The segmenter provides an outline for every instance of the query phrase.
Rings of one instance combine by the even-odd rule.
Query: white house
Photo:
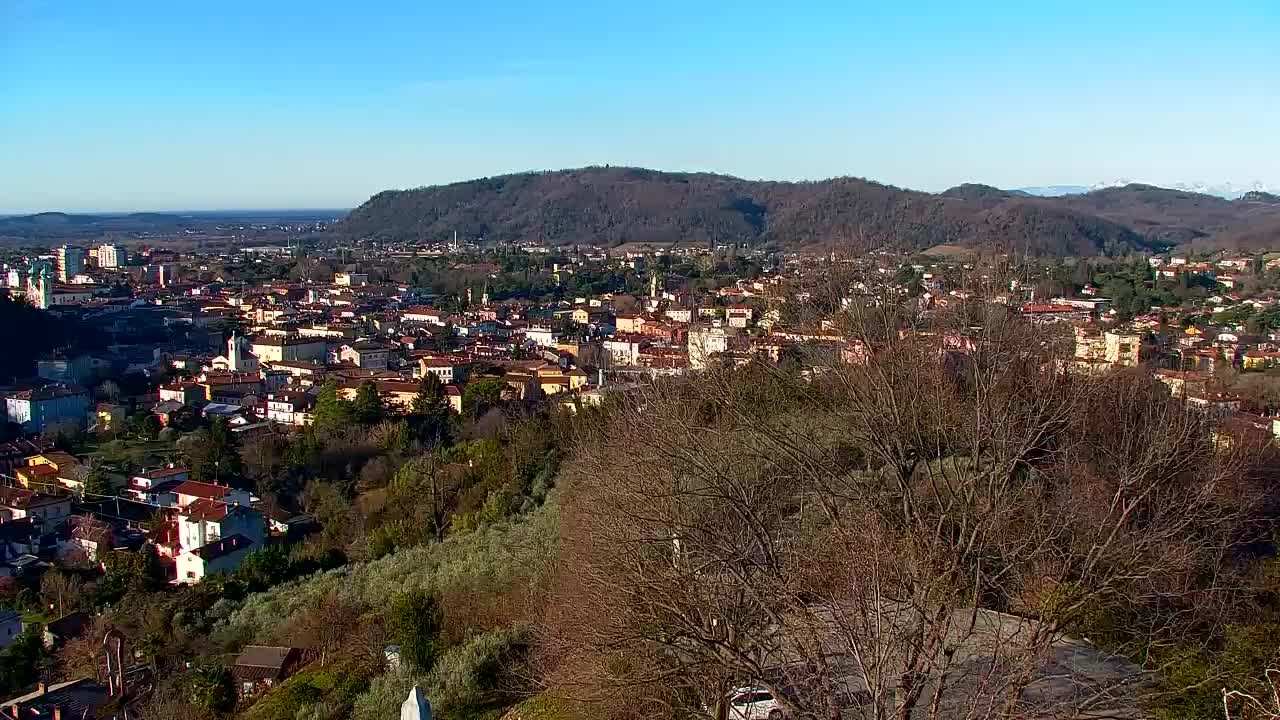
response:
[[[383,344],[369,341],[358,341],[358,342],[342,345],[338,354],[338,359],[342,362],[348,362],[362,369],[377,370],[387,370],[390,351],[389,347]]]
[[[748,327],[752,324],[754,317],[754,310],[749,306],[730,306],[725,309],[726,319],[730,327],[739,328],[744,328]]]
[[[630,338],[613,338],[605,340],[602,344],[603,348],[608,354],[613,363],[620,365],[633,366],[639,363],[639,355],[642,345],[639,340]]]
[[[50,425],[63,422],[75,423],[83,428],[90,403],[89,393],[81,387],[66,385],[51,385],[40,388],[20,391],[8,395],[5,399],[8,421],[22,425],[25,431],[35,433],[41,432]]]
[[[0,650],[4,649],[14,642],[22,632],[23,628],[22,617],[20,613],[10,610],[0,609]]]
[[[173,491],[180,485],[189,480],[189,471],[183,467],[171,466],[141,473],[132,477],[125,491],[136,500],[166,507],[174,507],[177,503],[177,497]]]
[[[406,309],[401,316],[402,320],[408,322],[419,322],[442,326],[447,324],[447,314],[441,311],[431,308],[419,306],[415,306]]]
[[[693,320],[693,310],[685,308],[670,308],[665,311],[665,316],[675,322],[688,324]]]
[[[699,370],[705,369],[712,355],[727,352],[737,331],[731,328],[712,327],[690,329],[688,340],[688,356],[691,369]]]
[[[446,385],[464,380],[467,373],[467,364],[459,363],[452,360],[440,358],[421,358],[414,373],[414,377],[422,377],[427,373],[435,374],[442,384]]]
[[[180,547],[183,552],[192,551],[217,540],[239,534],[255,542],[261,543],[265,536],[265,521],[257,510],[247,506],[233,505],[206,500],[199,500],[183,509],[178,516],[177,524]]]
[[[177,531],[180,551],[176,560],[178,583],[197,583],[209,575],[220,572],[233,572],[248,553],[261,548],[266,535],[264,518],[260,512],[248,506],[201,498],[184,506],[177,519]]]
[[[311,421],[310,408],[314,405],[313,398],[304,392],[292,391],[287,391],[280,393],[268,395],[267,402],[267,419],[280,424],[302,426],[308,425]]]
[[[559,335],[551,329],[546,327],[542,327],[532,326],[527,329],[525,335],[527,340],[541,347],[547,347],[552,348],[557,346],[560,340]]]
[[[182,584],[194,584],[213,574],[234,572],[241,564],[249,553],[260,548],[260,544],[255,544],[239,534],[213,542],[189,552],[182,553],[176,558],[177,581]]]

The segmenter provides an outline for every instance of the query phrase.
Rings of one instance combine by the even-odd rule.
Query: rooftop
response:
[[[37,402],[76,396],[87,396],[87,391],[77,386],[69,385],[51,385],[40,388],[25,390],[10,394],[8,398],[19,400],[33,401]]]
[[[54,708],[61,706],[63,717],[78,718],[91,715],[98,708],[108,704],[110,697],[108,689],[92,678],[83,678],[76,680],[52,685],[12,699],[0,705],[0,709],[7,709],[18,705],[22,708],[24,717],[40,720],[53,717]]]
[[[248,538],[242,535],[236,534],[205,545],[192,551],[192,553],[197,555],[207,562],[236,552],[247,551],[254,547],[254,543]]]
[[[18,509],[26,510],[63,502],[69,502],[69,497],[45,494],[21,488],[0,487],[0,506]]]
[[[189,480],[177,486],[174,490],[175,494],[204,498],[219,499],[225,496],[230,492],[230,488],[218,485],[196,481]]]
[[[294,652],[294,648],[277,646],[246,646],[235,662],[236,666],[282,668],[288,660],[290,654]]]
[[[182,513],[192,522],[219,521],[226,517],[231,507],[225,503],[216,501],[211,499],[201,498],[189,504]]]

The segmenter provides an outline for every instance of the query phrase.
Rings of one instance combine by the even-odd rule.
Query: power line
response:
[[[115,495],[84,492],[80,492],[81,498],[90,496],[107,499],[119,500],[123,499],[135,503],[163,509],[182,509],[186,506],[172,505],[164,505]],[[28,480],[25,485],[38,485],[61,490],[72,490],[63,485],[44,481]],[[247,507],[247,504],[212,498],[199,498],[207,501],[234,507]],[[11,475],[0,473],[0,477],[17,482],[20,486],[25,484],[23,480]],[[228,487],[228,491],[234,489]]]

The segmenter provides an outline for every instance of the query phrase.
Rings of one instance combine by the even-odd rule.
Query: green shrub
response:
[[[529,515],[493,524],[468,534],[448,537],[442,542],[415,546],[372,561],[344,566],[279,585],[265,592],[252,594],[224,620],[220,620],[213,630],[217,637],[270,642],[274,632],[331,593],[361,610],[387,610],[389,599],[402,592],[422,590],[443,598],[449,591],[472,587],[480,579],[499,583],[527,575],[534,562],[550,556],[557,538],[558,514],[553,500]]]
[[[429,697],[435,706],[455,717],[490,709],[497,705],[503,705],[508,698],[500,680],[503,671],[520,656],[526,645],[525,639],[517,632],[510,630],[498,630],[477,635],[462,645],[452,648],[439,659],[429,675]]]

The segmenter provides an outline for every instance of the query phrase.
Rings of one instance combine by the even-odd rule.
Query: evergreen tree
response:
[[[150,592],[160,589],[165,583],[165,576],[155,545],[145,544],[139,552],[113,551],[102,556],[102,564],[105,569],[105,573],[98,587],[99,599],[108,602],[113,602],[123,596],[129,591]]]
[[[5,697],[23,690],[39,679],[42,662],[47,655],[39,633],[28,630],[13,639],[7,647],[0,651],[0,697]]]
[[[358,387],[353,406],[353,414],[356,422],[367,426],[376,424],[386,417],[386,409],[375,385],[370,381],[365,381]]]
[[[146,542],[139,551],[139,564],[134,579],[135,589],[146,592],[154,592],[164,586],[166,581],[165,572],[160,562],[156,546]]]
[[[424,673],[430,670],[436,660],[441,649],[440,634],[442,622],[442,610],[433,595],[421,590],[414,590],[397,595],[393,600],[390,623],[392,634],[400,646],[402,655],[415,669]]]
[[[463,395],[463,410],[475,418],[481,416],[489,409],[497,405],[501,401],[503,392],[508,388],[506,382],[500,378],[487,378],[467,384]]]
[[[104,465],[100,464],[93,467],[89,472],[84,482],[84,495],[91,500],[115,494],[114,487],[111,482],[110,475]]]
[[[412,405],[412,413],[422,415],[429,415],[439,410],[445,401],[445,393],[443,385],[436,374],[431,372],[425,372],[421,379],[419,389]]]
[[[191,683],[192,703],[208,713],[217,714],[230,712],[234,708],[236,700],[234,680],[229,669],[218,665],[202,664],[193,669]]]
[[[340,430],[352,424],[353,420],[353,411],[352,404],[339,396],[337,385],[331,381],[325,383],[317,396],[315,407],[313,413],[313,427],[319,431],[329,431]]]
[[[208,429],[200,432],[188,450],[192,478],[201,481],[228,484],[242,483],[244,476],[244,464],[241,456],[239,439],[224,418],[215,418]]]
[[[409,425],[418,439],[425,444],[430,445],[445,443],[449,437],[453,418],[451,410],[447,402],[444,387],[437,376],[429,372],[422,377],[418,393],[413,402]]]

